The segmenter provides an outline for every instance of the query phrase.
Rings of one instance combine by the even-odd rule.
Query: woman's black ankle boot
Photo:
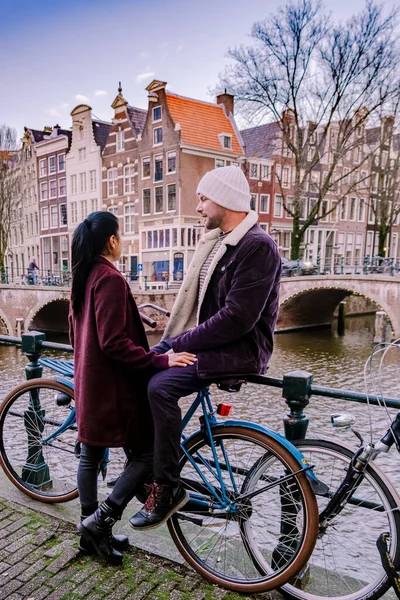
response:
[[[77,529],[82,535],[86,543],[90,544],[100,557],[112,564],[117,565],[122,564],[122,554],[114,548],[113,543],[112,528],[116,521],[120,519],[120,513],[111,507],[104,501],[97,510],[90,516],[77,525]]]

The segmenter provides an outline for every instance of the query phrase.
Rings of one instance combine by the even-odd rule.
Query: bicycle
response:
[[[215,412],[208,389],[204,389],[196,397],[182,420],[181,477],[190,495],[190,501],[168,521],[169,532],[180,553],[195,570],[212,582],[234,591],[247,593],[267,591],[283,585],[308,562],[318,533],[318,511],[313,486],[317,488],[319,484],[310,466],[299,451],[280,434],[253,423],[232,420],[218,421],[215,413],[228,417],[228,406],[222,403]],[[41,359],[42,363],[61,374],[53,379],[35,379],[20,385],[7,396],[0,407],[0,463],[9,479],[25,494],[44,502],[64,502],[77,497],[76,478],[77,461],[74,452],[77,429],[75,417],[72,361]],[[200,429],[188,436],[184,431],[199,407],[201,408]],[[233,389],[231,383],[219,383],[229,391]]]
[[[391,587],[392,583],[382,562],[382,555],[376,543],[383,533],[395,570],[400,568],[400,498],[392,483],[373,462],[379,454],[387,453],[394,444],[400,450],[400,412],[393,421],[389,415],[389,428],[377,443],[364,443],[359,433],[353,430],[360,442],[360,447],[355,450],[351,446],[325,439],[300,440],[294,443],[311,464],[318,479],[329,486],[328,494],[317,494],[320,514],[319,521],[320,532],[312,555],[306,568],[281,589],[284,595],[296,600],[374,600],[382,596]],[[351,427],[354,423],[352,416],[347,414],[332,415],[333,427]],[[367,362],[366,369],[371,366],[373,357],[383,351],[380,369],[386,352],[394,344],[383,344],[376,347]],[[362,540],[358,537],[362,530]]]

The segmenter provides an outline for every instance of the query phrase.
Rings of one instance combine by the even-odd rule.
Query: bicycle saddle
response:
[[[238,378],[232,377],[230,378],[222,379],[215,382],[217,385],[217,387],[223,391],[232,392],[239,392],[241,388],[242,384],[248,383],[246,378]]]

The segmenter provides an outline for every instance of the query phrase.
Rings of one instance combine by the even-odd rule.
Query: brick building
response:
[[[70,269],[70,244],[67,219],[67,190],[66,167],[66,156],[70,146],[72,132],[62,129],[57,125],[52,128],[44,127],[45,137],[35,145],[37,162],[36,168],[38,181],[39,227],[41,245],[40,250],[39,265],[44,273],[50,271],[53,276],[61,277],[62,273]]]
[[[233,116],[233,97],[227,94],[218,95],[216,104],[204,102],[180,96],[167,91],[165,82],[153,81],[147,88],[149,101],[146,121],[138,144],[139,156],[139,204],[140,220],[139,259],[143,267],[143,276],[152,281],[181,280],[193,255],[196,243],[202,232],[202,226],[196,213],[197,200],[196,189],[199,179],[212,168],[241,163],[245,157]]]
[[[102,208],[112,212],[119,218],[123,242],[123,248],[119,266],[120,270],[127,274],[129,278],[135,280],[138,276],[139,235],[138,230],[139,204],[139,188],[138,181],[139,159],[138,144],[146,119],[148,111],[130,106],[122,94],[122,89],[120,85],[118,93],[111,106],[115,112],[108,134],[102,158]]]

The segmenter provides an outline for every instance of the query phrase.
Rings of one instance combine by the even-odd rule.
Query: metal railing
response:
[[[285,435],[290,440],[305,439],[309,421],[304,411],[312,396],[329,398],[379,406],[384,401],[388,407],[400,410],[400,398],[371,396],[350,390],[313,385],[313,375],[304,371],[294,371],[288,373],[281,378],[277,378],[265,376],[248,376],[247,382],[282,389],[282,396],[285,400],[289,408],[289,414],[283,418]],[[42,352],[47,349],[73,352],[72,346],[45,341],[45,334],[33,331],[18,337],[0,335],[0,343],[19,345],[29,360],[25,373],[27,379],[42,377],[42,367],[39,362]]]

